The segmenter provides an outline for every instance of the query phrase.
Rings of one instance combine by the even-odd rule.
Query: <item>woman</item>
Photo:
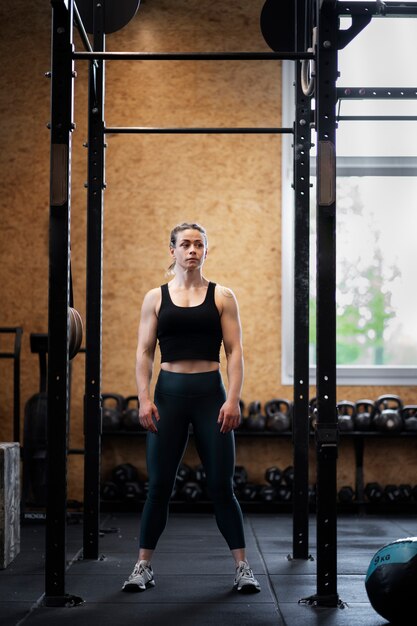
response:
[[[193,426],[195,444],[205,470],[208,492],[213,502],[217,524],[230,549],[236,565],[234,587],[237,591],[247,593],[260,591],[259,583],[254,577],[246,558],[242,513],[233,491],[233,478],[235,462],[234,430],[240,423],[240,399],[243,381],[243,359],[240,322],[237,302],[231,290],[208,281],[201,272],[207,255],[207,237],[204,227],[194,223],[182,223],[172,230],[170,240],[170,251],[173,261],[169,270],[175,277],[167,284],[149,291],[143,301],[138,336],[136,373],[139,403],[139,420],[143,428],[147,430],[147,461],[149,488],[141,519],[140,544],[139,556],[133,572],[123,586],[124,591],[139,591],[155,584],[151,563],[152,555],[167,522],[169,502],[173,489],[178,469],[188,441],[189,423]],[[153,401],[150,396],[150,386],[157,340],[161,351],[161,363]],[[227,360],[228,391],[226,395],[219,368],[221,344],[222,340]]]

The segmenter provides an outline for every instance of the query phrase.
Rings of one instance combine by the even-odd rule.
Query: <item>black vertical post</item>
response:
[[[295,205],[294,228],[294,353],[293,450],[294,479],[293,488],[293,558],[308,558],[309,530],[309,499],[308,491],[309,469],[309,418],[308,414],[309,400],[309,284],[310,180],[310,154],[311,140],[310,121],[311,107],[310,98],[303,93],[301,86],[301,62],[295,62],[295,112],[294,135],[294,191]],[[299,52],[304,49],[305,0],[296,0],[296,48]]]
[[[317,465],[317,604],[325,606],[337,606],[339,602],[337,590],[337,470],[338,435],[336,400],[336,187],[336,101],[338,16],[336,10],[336,0],[317,0],[317,14],[318,24],[316,58],[316,121],[317,143],[317,410],[316,447]]]
[[[102,349],[102,277],[103,231],[104,146],[104,60],[90,62],[89,75],[88,156],[87,233],[87,268],[86,297],[87,307],[85,396],[84,403],[85,459],[84,484],[84,533],[83,548],[84,558],[97,559],[99,555],[101,430],[101,379]],[[94,18],[94,51],[104,51],[104,1],[95,0],[93,4]]]
[[[61,605],[69,603],[69,596],[65,594],[66,548],[67,454],[68,414],[69,402],[69,327],[68,320],[70,265],[70,185],[71,135],[72,129],[74,64],[72,59],[73,45],[73,6],[71,0],[52,0],[52,47],[51,122],[50,204],[49,247],[49,294],[47,406],[48,410],[47,437],[47,487],[45,573],[45,605]],[[73,596],[72,602],[77,602]]]

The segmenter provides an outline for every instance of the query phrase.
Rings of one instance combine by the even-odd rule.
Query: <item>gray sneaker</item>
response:
[[[124,582],[122,589],[123,591],[132,592],[142,591],[147,588],[155,585],[152,568],[149,561],[141,560],[136,564],[132,573],[129,577],[128,580]]]
[[[255,593],[260,592],[261,588],[259,583],[254,576],[252,570],[249,566],[245,561],[240,561],[238,566],[236,569],[236,573],[234,581],[234,587],[238,592],[246,594]]]

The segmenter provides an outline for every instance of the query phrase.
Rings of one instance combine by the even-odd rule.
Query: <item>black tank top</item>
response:
[[[201,305],[186,307],[177,306],[172,302],[167,284],[161,285],[162,299],[158,317],[157,334],[161,352],[161,362],[170,362],[180,360],[199,360],[220,361],[220,350],[222,339],[222,332],[219,312],[216,306],[214,297],[215,283],[209,282],[205,299]]]

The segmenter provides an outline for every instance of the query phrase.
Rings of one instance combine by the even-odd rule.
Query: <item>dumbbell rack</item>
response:
[[[372,503],[366,500],[364,493],[364,467],[365,445],[365,439],[382,439],[386,440],[401,439],[412,439],[417,437],[417,432],[403,431],[390,432],[362,431],[350,431],[352,432],[341,433],[341,437],[349,437],[353,439],[355,454],[355,497],[354,508],[360,512],[380,512],[382,507],[391,512],[391,511],[402,512],[417,512],[417,502],[407,503],[391,503],[386,502],[380,503]]]
[[[354,489],[355,497],[352,503],[338,503],[338,507],[341,512],[376,513],[382,510],[389,512],[417,512],[417,502],[397,503],[382,502],[376,503],[369,502],[365,497],[364,472],[365,440],[370,439],[396,440],[401,439],[417,439],[417,432],[404,431],[398,432],[361,431],[341,431],[340,436],[341,440],[353,440],[355,459],[355,480]],[[292,502],[250,502],[240,501],[242,509],[247,512],[292,512]],[[171,510],[181,512],[206,512],[211,510],[211,503],[203,500],[195,502],[187,502],[175,499],[171,504]],[[292,431],[275,432],[267,431],[254,431],[236,430],[235,434],[237,438],[279,438],[288,439],[292,437]],[[142,500],[134,503],[120,501],[101,501],[102,511],[114,510],[116,506],[120,510],[134,506],[140,511],[143,504]],[[146,431],[129,431],[119,430],[111,432],[103,432],[103,438],[120,437],[146,437]],[[314,505],[310,505],[311,510],[314,511]],[[313,442],[314,433],[312,431],[311,436]]]
[[[292,502],[278,502],[246,501],[240,500],[241,508],[246,512],[253,512],[290,513],[292,509]],[[175,499],[170,502],[170,510],[173,512],[198,512],[203,513],[212,511],[212,505],[211,501],[201,500],[190,502]],[[101,510],[104,512],[110,512],[115,510],[122,511],[141,510],[144,503],[141,499],[140,501],[106,500],[101,499]],[[235,435],[239,438],[247,438],[254,439],[267,437],[288,439],[292,437],[292,431],[277,432],[265,431],[254,431],[236,430]],[[103,430],[102,437],[105,439],[116,437],[137,437],[142,438],[146,437],[146,431],[141,431],[116,430],[107,432]],[[192,429],[190,429],[189,436],[193,436]]]

